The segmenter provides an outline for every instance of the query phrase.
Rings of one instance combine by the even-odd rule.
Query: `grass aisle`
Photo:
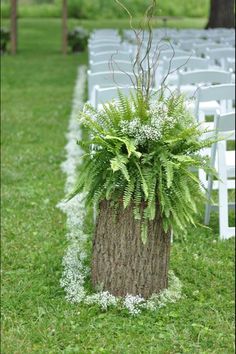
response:
[[[211,232],[200,229],[189,231],[189,239],[184,242],[176,242],[172,248],[171,267],[183,283],[185,298],[178,302],[160,310],[158,314],[154,313],[145,313],[136,318],[120,314],[118,310],[112,310],[103,314],[96,306],[90,307],[68,304],[59,285],[62,269],[61,263],[66,247],[65,217],[55,206],[64,196],[65,178],[60,169],[60,164],[65,158],[64,146],[66,142],[65,135],[69,119],[78,63],[85,63],[85,56],[64,58],[59,54],[60,34],[60,21],[20,21],[20,53],[16,58],[3,57],[2,85],[2,222],[3,269],[2,290],[2,317],[3,321],[2,354],[51,353],[102,354],[197,353],[234,354],[233,292],[234,240],[223,242],[217,242],[217,215],[213,221]]]

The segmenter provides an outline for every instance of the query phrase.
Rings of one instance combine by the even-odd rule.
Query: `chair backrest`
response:
[[[116,87],[102,88],[98,86],[95,86],[94,99],[94,100],[93,104],[95,108],[98,108],[98,105],[106,103],[114,99],[118,99],[119,95],[118,91],[119,92],[121,93],[125,96],[129,96],[131,92],[132,93],[135,93],[135,89],[133,86],[121,87]]]
[[[163,72],[166,73],[170,66],[170,71],[181,70],[179,69],[192,70],[203,69],[207,69],[209,65],[209,59],[187,56],[183,56],[181,57],[173,58],[170,62],[170,58],[166,58],[166,56],[163,60]]]
[[[118,36],[118,31],[114,29],[99,29],[101,30],[96,30],[91,34],[91,38],[100,38],[104,36],[107,37],[107,36],[116,37]]]
[[[119,45],[120,45],[121,41],[121,39],[119,37],[115,38],[117,37],[111,38],[113,37],[106,37],[108,38],[104,38],[91,40],[88,42],[88,48],[89,48],[93,49],[91,48],[98,45],[105,45],[109,44],[114,45],[112,44]]]
[[[178,73],[178,89],[180,89],[180,87],[184,85],[199,84],[221,84],[230,83],[232,75],[228,72],[226,71],[212,70],[197,70],[193,71],[186,71],[188,72],[180,71]]]
[[[90,61],[90,69],[92,73],[99,72],[112,71],[131,72],[133,71],[133,63],[132,65],[131,61],[122,61],[112,60],[110,61],[96,62]]]
[[[231,57],[233,58],[235,53],[234,48],[226,47],[222,48],[222,47],[220,48],[208,49],[208,56],[209,54],[210,58],[215,59],[227,58]]]
[[[88,74],[88,89],[89,97],[91,100],[92,92],[95,86],[99,86],[102,88],[118,86],[124,87],[125,86],[132,86],[135,81],[135,77],[133,73],[132,72],[128,73],[124,73],[116,71],[112,72],[106,72],[92,73],[89,69]]]
[[[89,48],[91,52],[95,53],[96,54],[108,51],[111,51],[116,52],[129,50],[129,48],[119,44],[97,44],[99,45],[94,45]]]
[[[228,71],[235,73],[235,59],[229,58],[227,58],[226,61],[226,70],[230,70]]]
[[[224,45],[226,44],[222,44],[211,42],[206,43],[202,44],[194,44],[193,49],[195,50],[196,54],[201,56],[202,55],[206,56],[208,50],[215,49],[219,49],[226,46]]]
[[[220,135],[220,137],[224,137],[227,140],[235,140],[235,112],[225,113],[227,114],[220,114],[218,111],[218,113],[215,120],[215,129],[218,135]]]
[[[189,57],[194,53],[186,51],[179,49],[174,49],[174,52],[173,49],[169,49],[167,50],[157,51],[156,55],[160,57],[158,58],[161,60],[166,57],[166,58],[171,59],[172,57],[176,58],[177,57]]]
[[[196,96],[197,94],[195,109],[195,116],[198,121],[199,108],[199,104],[202,102],[220,101],[222,112],[220,113],[226,113],[227,107],[228,106],[232,107],[232,104],[229,105],[228,103],[232,103],[235,99],[235,85],[233,84],[222,84],[218,85],[214,85],[205,87],[200,87],[197,89]]]
[[[206,44],[207,47],[207,42],[206,40],[198,39],[197,40],[193,38],[192,39],[188,39],[183,41],[184,40],[180,40],[179,45],[179,46],[182,50],[186,50],[189,51],[193,49],[196,44]]]
[[[113,59],[114,61],[122,60],[126,61],[131,59],[132,57],[131,53],[128,51],[118,51],[120,52],[110,50],[105,52],[94,54],[96,53],[91,52],[90,55],[90,60],[94,62],[94,63],[97,62],[109,61]]]
[[[225,67],[225,63],[227,58],[235,58],[235,52],[234,48],[225,47],[225,48],[212,49],[208,49],[206,52],[206,54],[210,59],[210,60],[219,62],[222,67]]]
[[[200,101],[202,102],[206,102],[214,100],[220,101],[223,100],[233,100],[235,97],[235,85],[233,84],[222,84],[218,85],[215,85],[206,87],[202,87],[198,88],[198,96]]]

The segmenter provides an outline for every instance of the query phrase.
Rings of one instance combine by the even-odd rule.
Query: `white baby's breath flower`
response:
[[[127,294],[124,300],[124,307],[127,308],[130,314],[136,316],[134,315],[138,315],[141,311],[140,305],[144,303],[145,301],[145,299],[138,295],[136,296]]]
[[[118,299],[107,291],[103,292],[102,292],[87,296],[84,302],[87,304],[96,304],[100,306],[103,310],[107,310],[109,306],[116,306],[118,301]]]

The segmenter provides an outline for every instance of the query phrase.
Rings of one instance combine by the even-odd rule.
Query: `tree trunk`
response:
[[[67,53],[67,0],[63,0],[62,5],[62,51],[65,56]]]
[[[17,0],[11,0],[11,52],[14,56],[16,54],[17,50]]]
[[[206,27],[207,28],[214,28],[221,27],[230,28],[234,28],[235,24],[234,15],[234,0],[211,0],[209,21]]]
[[[92,280],[94,287],[107,291],[116,296],[124,296],[128,294],[136,295],[140,295],[145,298],[149,297],[154,293],[158,293],[162,290],[168,287],[168,272],[170,253],[170,232],[165,233],[163,229],[161,215],[158,207],[155,220],[149,223],[148,238],[145,246],[142,242],[140,235],[141,222],[134,219],[132,206],[124,210],[121,205],[116,212],[110,202],[104,201],[100,205],[100,210],[97,219],[95,234],[93,245],[92,270]]]

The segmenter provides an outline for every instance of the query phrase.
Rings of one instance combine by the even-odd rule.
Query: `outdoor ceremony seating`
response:
[[[131,59],[132,57],[132,53],[130,50],[126,51],[119,51],[119,52],[109,50],[111,51],[101,52],[97,53],[91,52],[89,57],[91,61],[95,63],[96,62],[110,61],[112,60],[116,61],[121,60],[126,61]]]
[[[226,68],[226,62],[227,58],[235,58],[235,50],[234,48],[224,47],[226,48],[208,49],[207,48],[206,54],[210,59],[212,63],[212,65],[217,65],[224,69]]]
[[[233,110],[233,103],[235,99],[235,85],[231,83],[227,84],[214,85],[205,87],[199,87],[196,94],[195,115],[197,121],[201,122],[205,122],[205,118],[207,114],[210,115],[215,115],[217,108],[221,114],[226,113]],[[214,106],[216,108],[214,111]]]
[[[92,73],[89,69],[88,74],[88,82],[89,98],[92,104],[93,102],[94,104],[94,87],[97,85],[104,88],[106,87],[121,86],[130,86],[134,83],[131,81],[135,79],[133,72],[128,73],[124,73],[119,71],[115,71]]]
[[[96,62],[90,61],[90,69],[92,73],[110,71],[115,71],[128,72],[132,72],[133,68],[133,64],[129,61],[111,59],[112,60],[108,61]]]
[[[102,88],[98,86],[95,86],[94,89],[94,99],[93,104],[94,102],[94,107],[97,108],[102,105],[107,103],[112,100],[117,99],[118,99],[118,90],[122,95],[126,96],[129,96],[131,92],[132,93],[135,93],[135,89],[134,86],[118,87],[114,87]]]
[[[217,84],[225,84],[231,82],[232,74],[228,71],[213,70],[209,69],[201,70],[186,71],[186,72],[182,70],[178,71],[178,80],[177,85],[178,91],[183,93],[189,97],[193,97],[196,93],[199,86],[203,86]]]
[[[197,91],[197,96],[195,106],[195,114],[196,120],[200,122],[203,129],[207,129],[214,132],[215,121],[217,118],[217,114],[224,114],[233,111],[233,102],[235,99],[235,84],[221,84],[219,85],[214,85],[206,87],[200,87]],[[207,187],[207,177],[204,171],[200,170],[199,173],[199,177],[203,186]],[[214,122],[205,122],[206,115],[210,115],[214,117]],[[211,153],[209,149],[205,149],[202,153],[210,157]],[[216,182],[213,187],[214,189],[218,189],[218,183]],[[234,181],[230,180],[229,183],[231,187],[234,185]]]
[[[211,204],[212,191],[214,188],[214,183],[217,183],[219,190],[219,200],[217,209],[219,210],[219,217],[220,239],[226,239],[235,235],[235,228],[229,226],[229,208],[235,208],[235,203],[229,203],[228,199],[228,190],[235,189],[235,148],[232,152],[227,150],[227,141],[233,140],[235,143],[235,112],[225,114],[221,115],[220,115],[219,111],[216,117],[214,126],[217,136],[225,139],[213,144],[211,151],[211,166],[215,167],[218,173],[219,180],[214,182],[212,178],[208,178],[207,185],[207,191],[208,201],[205,210],[205,224],[209,226],[211,210],[217,207]]]
[[[209,41],[207,43],[195,44],[194,42],[193,48],[196,54],[196,55],[206,57],[208,52],[208,50],[216,49],[225,48],[226,44],[227,43],[217,43]],[[228,47],[230,47],[229,44]]]
[[[170,58],[166,57],[163,58],[162,75],[160,81],[160,76],[159,72],[157,72],[156,79],[156,85],[157,87],[161,84],[163,76],[164,78],[169,72],[169,74],[166,81],[169,86],[170,90],[173,91],[177,88],[178,78],[178,70],[198,70],[207,69],[209,66],[209,59],[205,58],[202,58],[194,56],[183,56],[174,58],[170,62]]]

